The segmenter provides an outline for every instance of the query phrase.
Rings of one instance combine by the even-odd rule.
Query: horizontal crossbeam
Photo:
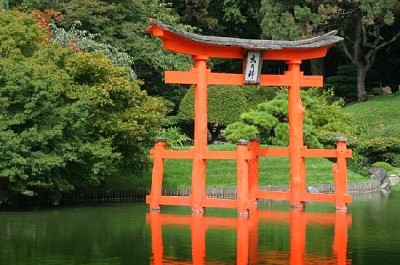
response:
[[[220,73],[212,73],[208,68],[207,74],[207,78],[206,83],[209,85],[244,85],[244,74]],[[196,69],[192,69],[189,71],[165,71],[165,83],[174,84],[198,84],[198,72]],[[260,86],[292,86],[292,77],[289,71],[286,71],[284,75],[278,75],[262,74],[260,80]],[[301,73],[300,80],[300,87],[323,87],[323,76],[305,76]]]

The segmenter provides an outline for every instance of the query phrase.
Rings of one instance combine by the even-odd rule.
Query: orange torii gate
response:
[[[347,204],[351,202],[351,196],[347,194],[347,172],[346,159],[351,157],[351,151],[346,148],[346,138],[338,138],[337,149],[309,149],[304,145],[303,136],[303,127],[304,109],[301,102],[300,87],[321,87],[323,83],[323,76],[305,76],[300,70],[300,66],[303,60],[324,57],[329,47],[342,40],[334,31],[320,36],[304,40],[290,41],[254,40],[209,36],[204,36],[175,29],[159,21],[151,19],[152,26],[147,30],[150,34],[161,39],[165,49],[173,52],[191,55],[194,61],[193,66],[189,71],[165,71],[165,83],[184,84],[193,84],[195,89],[194,142],[194,147],[186,151],[165,150],[165,139],[159,138],[155,140],[155,148],[151,151],[151,155],[154,160],[152,175],[151,193],[145,198],[151,209],[160,209],[160,205],[180,205],[191,206],[193,212],[204,212],[204,207],[214,207],[237,208],[240,215],[247,215],[250,208],[260,199],[282,199],[290,201],[290,207],[303,207],[305,201],[334,202],[337,209],[346,209]],[[233,85],[253,84],[263,86],[288,86],[289,138],[289,146],[285,148],[262,148],[256,139],[251,140],[249,145],[245,140],[237,141],[237,151],[209,151],[207,145],[208,134],[207,123],[207,86],[216,84]],[[229,199],[209,198],[206,194],[206,161],[210,159],[231,159],[237,161],[237,199]],[[289,157],[290,163],[290,190],[286,192],[266,191],[259,190],[258,183],[258,161],[260,156],[278,156]],[[191,196],[162,196],[162,183],[165,159],[193,159]],[[306,180],[305,157],[321,157],[338,158],[333,167],[333,171],[335,190],[334,194],[317,194],[307,193],[305,189]],[[222,58],[243,59],[244,74],[220,73],[213,73],[206,65],[208,58]],[[262,60],[278,60],[287,62],[288,68],[283,75],[261,74]]]

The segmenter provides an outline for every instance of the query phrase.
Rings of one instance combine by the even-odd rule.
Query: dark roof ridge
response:
[[[200,43],[222,46],[235,46],[247,49],[264,50],[278,50],[286,48],[291,49],[303,49],[330,46],[344,39],[338,36],[337,35],[337,30],[332,31],[327,33],[310,38],[302,40],[287,41],[277,40],[248,39],[235,38],[231,37],[222,37],[206,35],[201,35],[177,29],[162,22],[151,18],[150,21],[153,25],[156,25],[162,29],[170,32],[184,38]]]

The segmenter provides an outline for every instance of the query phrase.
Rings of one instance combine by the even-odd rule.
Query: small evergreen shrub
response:
[[[375,95],[373,96],[378,96],[383,95],[383,91],[382,89],[378,87],[375,87],[371,89],[370,94]]]
[[[385,169],[388,172],[392,170],[393,170],[393,168],[389,163],[383,162],[374,162],[376,163],[372,164],[372,167],[376,167]]]
[[[190,142],[191,139],[185,134],[181,132],[180,128],[178,127],[173,126],[166,128],[162,128],[159,134],[161,136],[167,139],[166,144],[168,148],[175,149],[181,147]]]

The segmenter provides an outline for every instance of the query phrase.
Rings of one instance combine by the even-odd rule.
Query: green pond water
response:
[[[346,213],[336,212],[332,204],[307,203],[305,211],[289,209],[287,202],[261,202],[259,209],[247,218],[238,218],[233,210],[209,209],[205,215],[191,214],[190,209],[183,207],[163,207],[160,213],[150,213],[146,204],[140,203],[109,205],[62,207],[9,210],[0,212],[0,265],[38,264],[42,265],[87,264],[95,265],[168,264],[384,264],[400,264],[400,191],[393,191],[389,197],[379,192],[373,193],[354,195],[354,200]]]

